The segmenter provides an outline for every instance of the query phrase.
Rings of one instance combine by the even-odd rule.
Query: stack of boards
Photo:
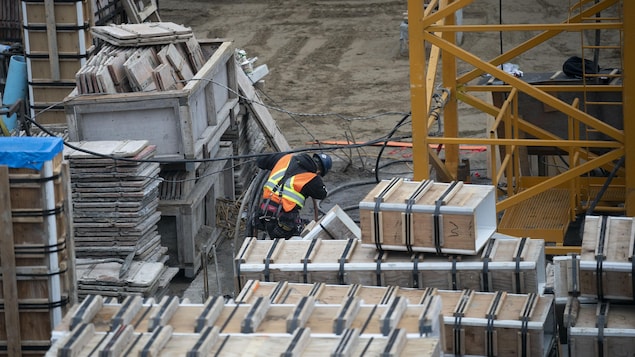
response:
[[[157,227],[161,214],[157,209],[159,201],[158,190],[160,180],[158,163],[139,161],[153,158],[156,147],[143,140],[125,141],[93,141],[70,143],[79,150],[66,148],[64,152],[65,159],[70,163],[72,197],[73,201],[73,220],[76,254],[78,258],[126,257],[133,252],[137,258],[149,261],[160,261],[166,250],[160,246],[161,240]],[[99,157],[90,153],[96,153],[105,156]],[[116,160],[110,157],[121,158]]]
[[[127,24],[104,26],[96,26],[91,29],[95,37],[103,40],[107,43],[76,73],[77,94],[104,93],[110,94],[134,92],[163,91],[180,89],[205,65],[205,58],[198,42],[194,37],[191,28],[168,22],[157,22],[153,23]]]
[[[635,347],[635,277],[635,220],[631,217],[595,216],[585,216],[581,253],[564,256],[554,257],[555,294],[558,302],[564,306],[564,326],[567,332],[567,340],[571,356],[622,356],[631,354]]]
[[[156,148],[143,140],[125,141],[96,141],[69,143],[78,149],[65,148],[64,155],[70,166],[71,186],[74,210],[73,221],[77,262],[78,296],[82,297],[91,294],[120,297],[129,295],[160,296],[164,293],[170,280],[176,275],[178,269],[165,267],[167,248],[162,246],[157,224],[161,218],[158,209],[159,164],[140,160],[152,159]],[[82,150],[104,156],[86,153]]]

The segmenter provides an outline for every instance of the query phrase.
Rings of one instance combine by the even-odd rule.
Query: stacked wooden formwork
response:
[[[93,19],[93,15],[90,2],[86,0],[70,1],[35,0],[22,0],[21,5],[23,28],[24,47],[27,63],[30,117],[40,124],[52,127],[66,127],[66,119],[63,100],[75,88],[75,75],[94,50],[93,42],[90,29]]]
[[[635,325],[634,321],[635,311],[635,258],[635,221],[632,217],[586,216],[584,220],[581,253],[558,257],[554,257],[555,292],[559,308],[562,312],[563,318],[561,322],[569,349],[569,356],[625,356],[631,354],[634,348]]]
[[[128,355],[230,355],[333,356],[372,355],[398,356],[402,355],[441,356],[441,303],[438,296],[430,295],[415,303],[408,304],[407,299],[399,297],[380,305],[370,305],[354,297],[332,304],[323,304],[310,297],[305,297],[294,303],[277,304],[262,296],[249,302],[225,302],[222,297],[211,297],[203,304],[192,304],[181,302],[175,297],[143,302],[140,298],[129,298],[121,304],[103,300],[101,296],[90,297],[68,314],[56,330],[54,337],[57,341],[49,351],[49,355],[88,356],[92,350],[101,354]]]
[[[162,161],[159,209],[161,216],[159,231],[162,238],[162,245],[168,247],[170,258],[169,265],[183,269],[187,277],[194,277],[200,266],[200,255],[206,249],[210,249],[221,232],[216,227],[216,198],[234,198],[232,161],[223,158],[232,156],[233,151],[231,142],[224,141],[224,134],[235,122],[239,107],[236,86],[236,70],[233,58],[233,46],[231,42],[203,40],[198,43],[203,55],[207,60],[193,76],[179,89],[160,91],[89,95],[80,95],[76,90],[67,97],[65,105],[70,139],[74,141],[125,140],[146,140],[157,148],[155,159]]]
[[[1,242],[2,288],[0,295],[2,301],[0,313],[0,351],[9,355],[42,355],[50,346],[51,332],[71,306],[77,301],[75,277],[74,252],[70,217],[72,213],[70,204],[68,167],[62,160],[62,141],[56,138],[12,138],[0,139],[0,192]]]
[[[321,233],[288,240],[261,240],[247,238],[236,257],[237,290],[242,291],[237,301],[252,301],[249,296],[262,296],[259,282],[279,282],[267,297],[278,303],[292,303],[304,292],[320,301],[336,301],[340,298],[360,297],[370,303],[382,304],[405,291],[420,294],[427,289],[443,289],[444,320],[445,326],[443,348],[445,355],[516,355],[549,356],[557,346],[557,331],[553,297],[543,295],[546,277],[544,240],[512,237],[495,233],[496,219],[493,187],[481,185],[464,185],[460,182],[449,183],[419,182],[395,179],[382,181],[370,191],[360,204],[361,227],[357,236],[343,236],[340,221],[313,226]],[[382,290],[381,297],[363,295],[374,289]]]

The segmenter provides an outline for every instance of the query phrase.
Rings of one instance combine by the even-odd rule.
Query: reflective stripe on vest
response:
[[[306,197],[300,193],[303,187],[318,174],[310,172],[300,173],[289,178],[285,181],[281,193],[278,185],[284,176],[293,156],[292,153],[284,156],[277,162],[264,186],[263,195],[263,199],[269,199],[277,204],[281,204],[285,212],[293,210],[296,206],[302,210]]]

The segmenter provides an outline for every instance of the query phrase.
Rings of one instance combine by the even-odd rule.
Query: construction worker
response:
[[[304,205],[306,198],[323,199],[327,196],[327,191],[322,179],[332,167],[332,160],[329,155],[322,153],[310,155],[306,153],[290,154],[275,153],[260,158],[257,163],[260,169],[272,170],[263,188],[262,201],[259,208],[259,214],[257,222],[257,228],[266,231],[270,238],[282,238],[287,239],[291,237],[300,235],[307,221],[300,218],[300,211]]]

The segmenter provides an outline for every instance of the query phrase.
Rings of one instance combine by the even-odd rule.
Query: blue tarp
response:
[[[52,159],[63,150],[63,139],[55,137],[0,137],[0,165],[4,165],[13,168],[24,168],[40,170],[44,162]]]

